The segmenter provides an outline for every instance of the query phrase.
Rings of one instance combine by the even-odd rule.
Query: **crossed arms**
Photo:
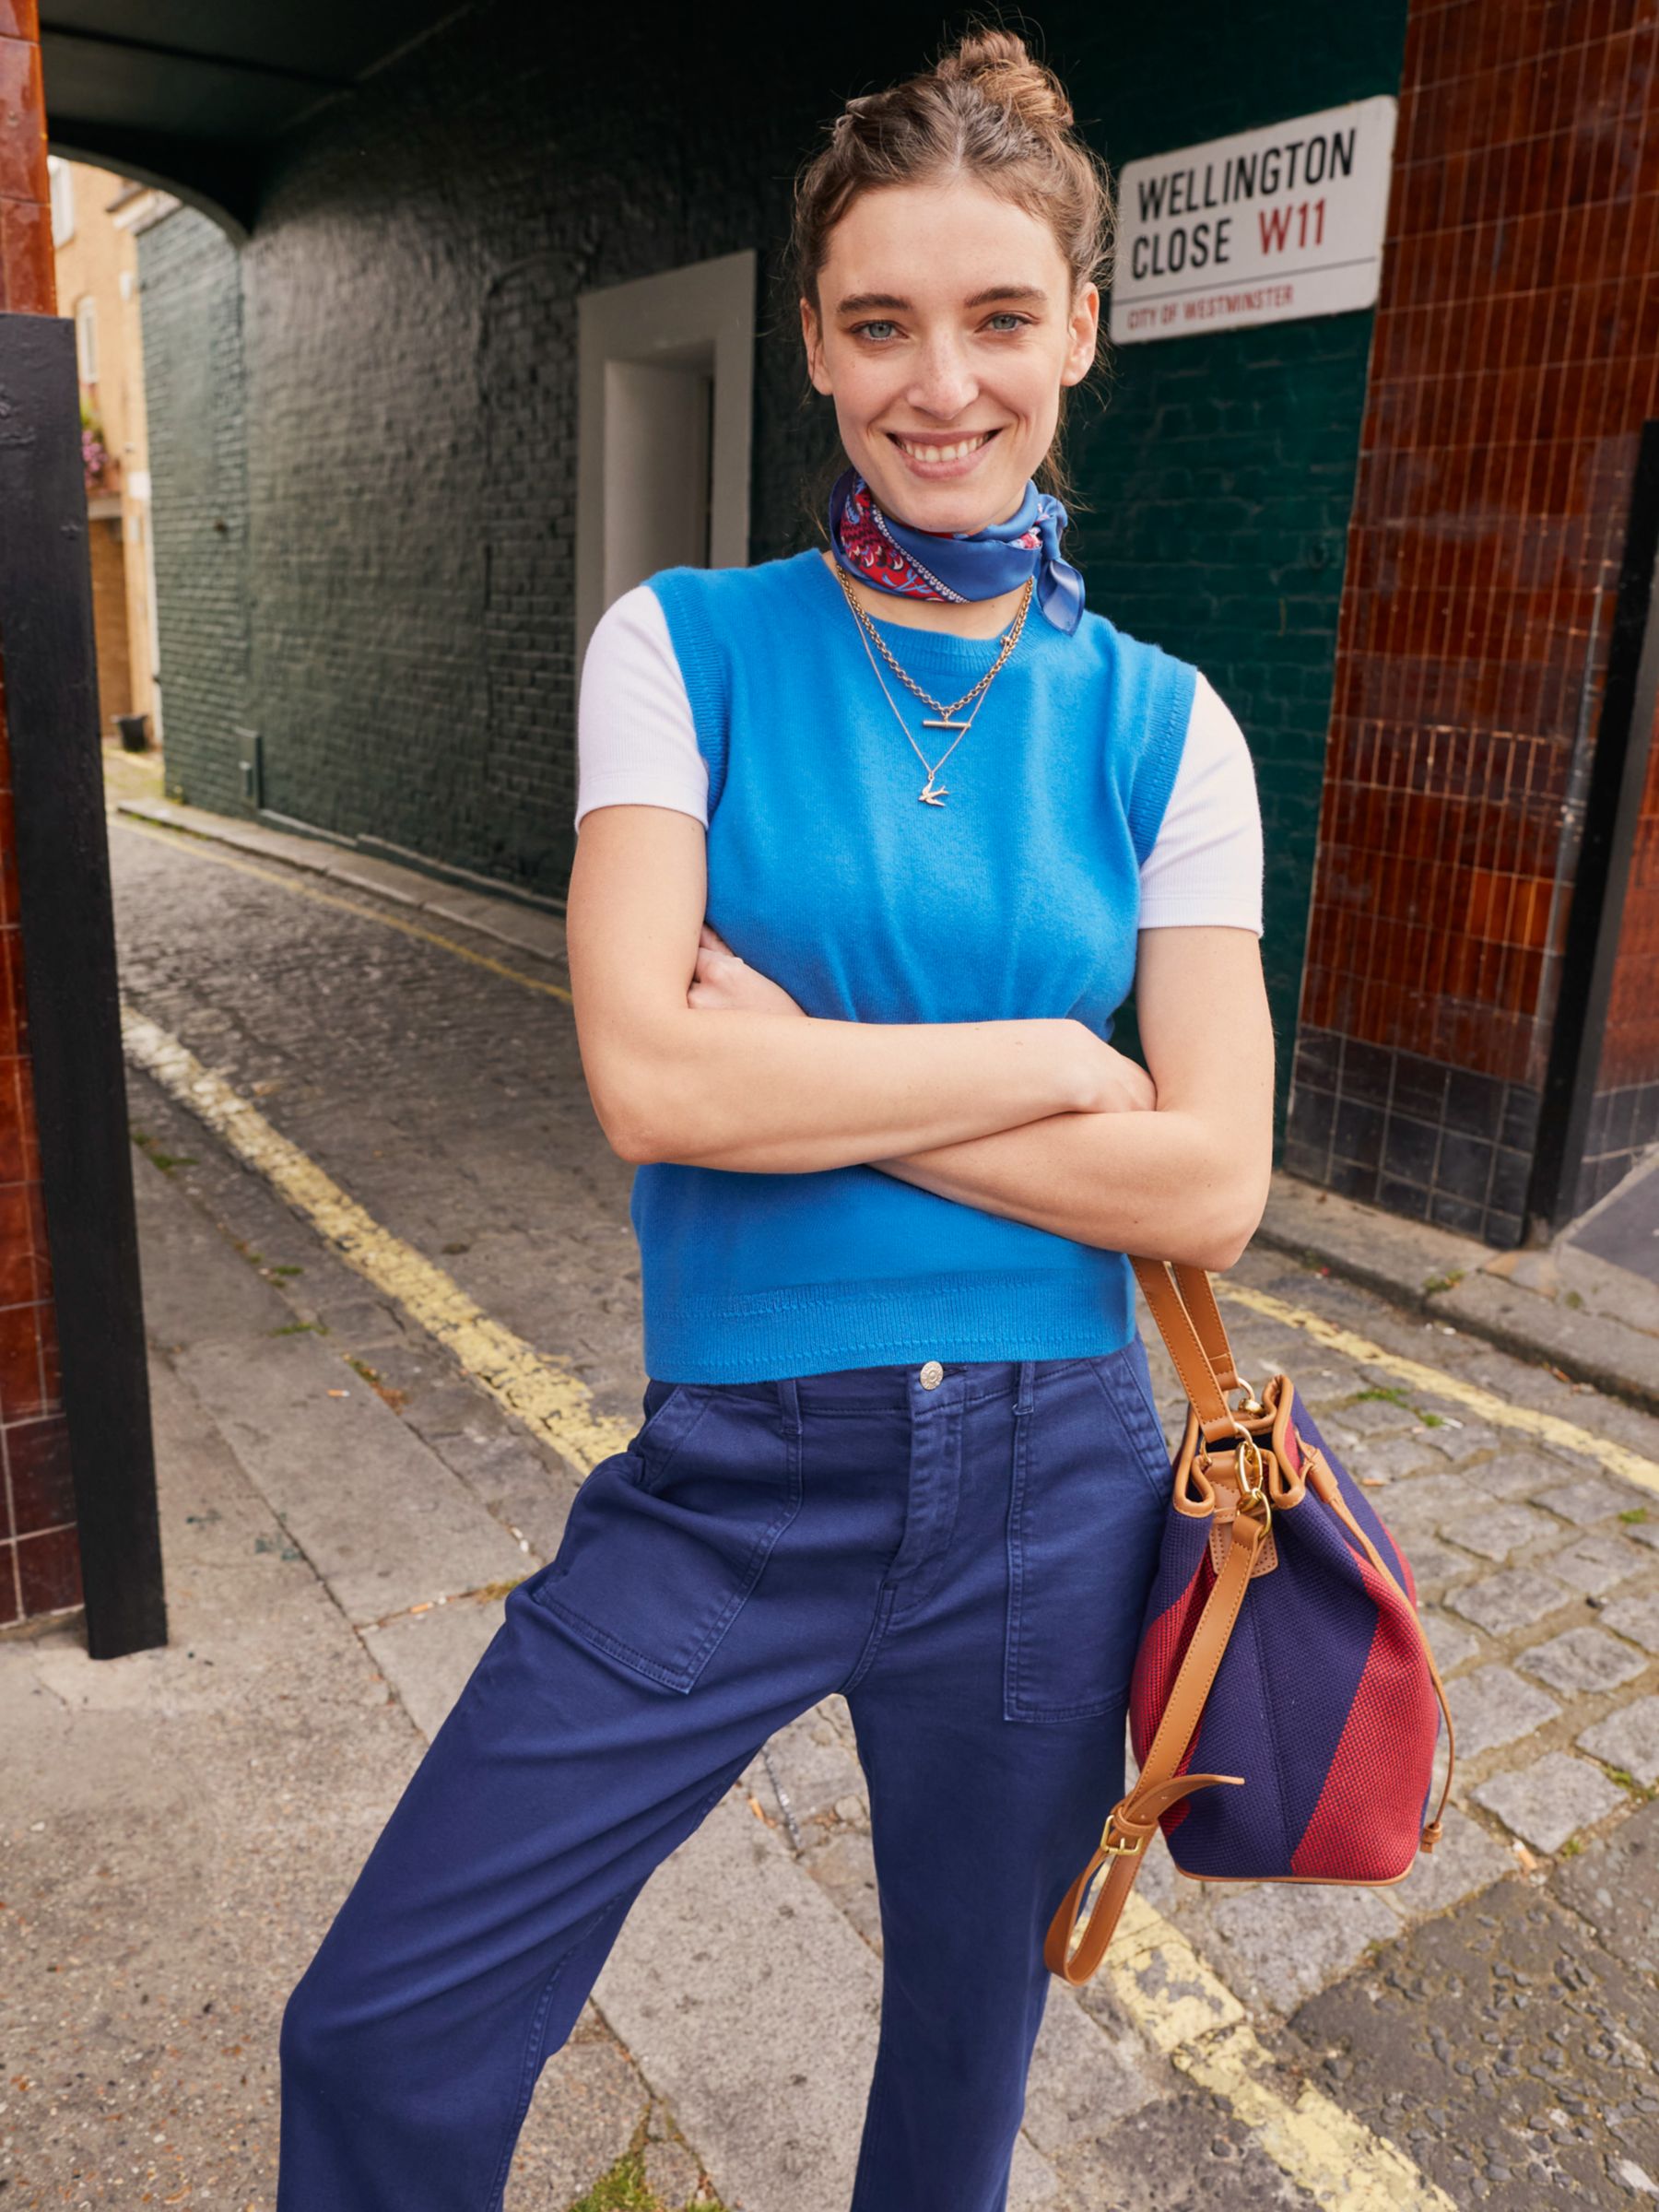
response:
[[[623,1159],[676,1161],[756,1172],[803,1172],[862,1162],[943,1195],[1086,1243],[1225,1270],[1243,1253],[1265,1206],[1270,1174],[1274,1042],[1256,935],[1241,928],[1192,925],[1140,933],[1135,992],[1146,1070],[1069,1018],[890,1025],[808,1017],[780,985],[734,958],[706,922],[705,832],[693,818],[670,808],[632,804],[598,806],[583,817],[568,900],[568,943],[579,1043],[590,1096],[607,1141]]]

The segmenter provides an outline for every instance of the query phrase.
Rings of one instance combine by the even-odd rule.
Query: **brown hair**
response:
[[[1088,280],[1109,284],[1116,234],[1112,173],[1104,160],[1076,134],[1073,108],[1059,77],[1013,32],[976,22],[928,69],[878,93],[852,98],[830,127],[829,139],[804,163],[795,179],[789,269],[794,299],[805,297],[821,317],[818,278],[829,256],[830,233],[861,192],[965,173],[1049,225],[1076,289]],[[1060,446],[1070,387],[1062,387],[1055,439],[1035,473],[1037,484],[1073,506],[1079,501]],[[824,503],[816,488],[806,495],[815,518]],[[1103,332],[1090,378],[1107,359]]]

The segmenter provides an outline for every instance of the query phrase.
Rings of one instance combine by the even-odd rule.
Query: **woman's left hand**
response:
[[[693,1008],[760,1011],[804,1016],[804,1010],[782,987],[746,963],[705,920],[700,931],[694,976],[688,992],[688,1005]]]

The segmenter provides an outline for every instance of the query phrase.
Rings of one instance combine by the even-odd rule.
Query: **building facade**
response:
[[[1073,410],[1077,552],[1095,606],[1203,666],[1239,716],[1253,748],[1270,853],[1265,957],[1280,1054],[1277,1135],[1283,1165],[1332,1188],[1505,1245],[1591,1204],[1659,1133],[1659,1027],[1653,1019],[1659,803],[1625,808],[1618,912],[1601,916],[1601,1026],[1566,1050],[1561,1017],[1583,998],[1583,806],[1601,729],[1643,423],[1656,414],[1654,0],[1519,10],[1487,0],[1396,0],[1336,15],[1291,0],[1244,16],[1212,0],[1128,21],[1065,4],[1046,10],[1041,33],[1092,139],[1116,169],[1367,100],[1398,103],[1375,304],[1199,327],[1113,350],[1107,400]],[[755,83],[695,26],[548,25],[519,0],[489,0],[437,30],[279,143],[244,243],[182,206],[140,233],[171,790],[210,808],[254,810],[557,900],[571,861],[575,676],[590,618],[640,553],[639,454],[661,451],[655,505],[679,510],[670,458],[706,416],[719,484],[701,526],[754,560],[806,545],[833,434],[829,404],[808,394],[782,266],[793,169],[840,100],[917,66],[940,35],[935,17],[900,6],[853,36],[841,19],[806,25]],[[753,257],[747,321],[734,335],[729,276]]]
[[[101,727],[108,737],[121,716],[143,716],[149,735],[159,736],[159,657],[136,242],[131,225],[134,209],[151,197],[147,188],[101,170],[53,157],[49,164],[53,239],[59,312],[74,319],[80,385]]]

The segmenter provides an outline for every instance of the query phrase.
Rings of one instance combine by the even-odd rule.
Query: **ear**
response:
[[[1078,288],[1074,300],[1069,324],[1069,342],[1061,378],[1062,384],[1074,385],[1080,382],[1088,374],[1096,356],[1100,300],[1098,286],[1091,281]]]
[[[799,301],[804,346],[806,350],[809,377],[816,390],[826,395],[832,394],[832,384],[824,364],[820,328],[818,319],[807,299],[803,295]]]

